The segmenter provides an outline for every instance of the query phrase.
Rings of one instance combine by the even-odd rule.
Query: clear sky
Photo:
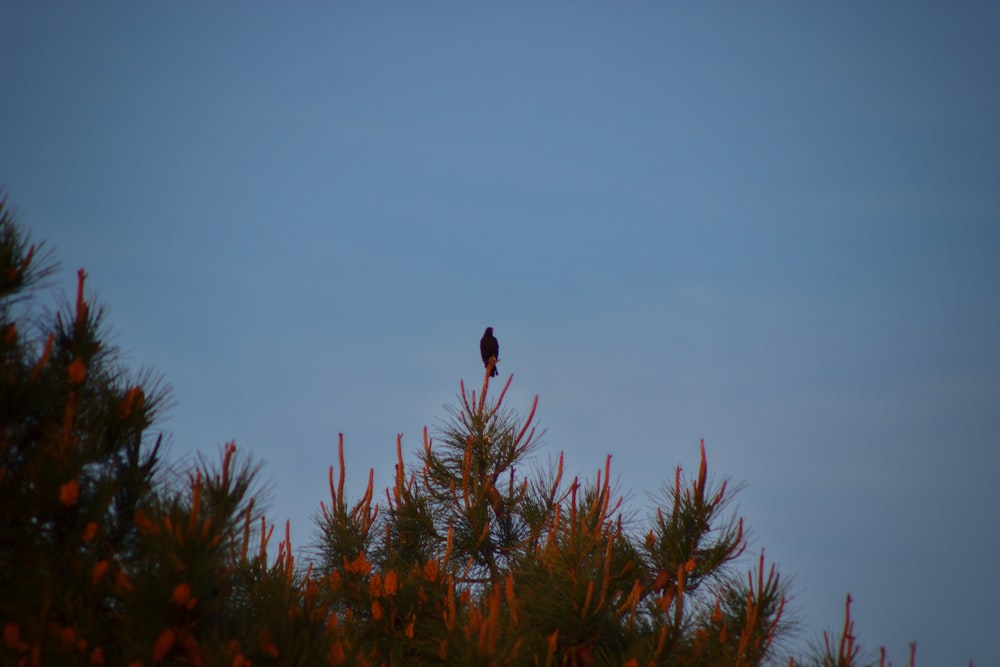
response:
[[[174,388],[176,406],[162,425],[172,434],[172,457],[215,451],[230,438],[267,464],[273,521],[291,519],[293,542],[307,544],[341,431],[356,494],[373,466],[383,488],[391,478],[397,432],[410,453],[455,399],[459,381],[481,382],[478,338],[492,324],[501,345],[500,375],[515,374],[510,406],[524,412],[538,393],[540,422],[548,431],[542,459],[565,450],[570,471],[591,476],[610,452],[621,486],[638,508],[681,466],[694,469],[702,437],[715,475],[746,482],[739,506],[760,548],[794,581],[795,605],[809,637],[841,625],[844,596],[852,593],[859,640],[871,650],[884,643],[898,665],[916,639],[919,665],[1000,665],[1000,500],[1000,7],[992,2],[625,3],[599,2],[57,3],[0,1],[0,182],[35,239],[46,239],[64,260],[59,282],[71,293],[76,269],[85,266],[130,363],[157,368]]]

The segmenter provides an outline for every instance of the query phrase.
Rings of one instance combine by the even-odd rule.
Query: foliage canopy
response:
[[[34,293],[55,268],[42,246],[29,245],[9,210],[0,201],[0,592],[0,664],[23,665],[592,665],[759,665],[774,659],[776,643],[790,628],[785,615],[786,584],[761,553],[746,573],[739,570],[747,545],[743,521],[730,510],[736,487],[710,481],[703,442],[696,476],[688,477],[678,468],[645,523],[624,520],[621,497],[611,485],[610,456],[591,481],[563,479],[563,457],[542,471],[527,464],[539,441],[535,421],[537,396],[525,418],[503,405],[512,377],[491,398],[491,360],[478,393],[463,386],[433,440],[426,430],[414,464],[406,464],[399,439],[394,484],[376,504],[372,473],[360,499],[346,499],[342,435],[337,470],[329,468],[330,499],[317,513],[318,539],[297,563],[286,529],[275,553],[268,548],[274,529],[256,505],[258,467],[229,443],[216,461],[200,458],[186,470],[167,469],[151,427],[170,400],[166,386],[149,371],[133,373],[121,363],[103,328],[103,310],[84,297],[85,272],[79,271],[76,300],[51,317],[36,314]],[[858,664],[849,617],[839,645],[826,641],[807,662],[825,665]]]

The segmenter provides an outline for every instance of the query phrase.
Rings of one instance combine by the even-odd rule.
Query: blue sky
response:
[[[515,374],[509,404],[524,412],[539,394],[539,420],[549,430],[541,459],[566,451],[569,470],[590,477],[610,452],[621,486],[638,508],[681,466],[696,466],[698,438],[705,438],[711,470],[747,484],[738,501],[755,541],[794,583],[795,603],[809,635],[840,627],[844,595],[851,592],[860,641],[903,662],[913,639],[922,665],[1000,664],[995,635],[1000,594],[997,476],[1000,471],[1000,41],[1000,10],[991,3],[457,3],[164,4],[3,3],[0,7],[0,182],[35,238],[48,240],[63,261],[60,284],[72,291],[75,269],[85,266],[130,362],[159,370],[173,387],[176,405],[165,422],[175,458],[213,451],[230,439],[263,461],[272,484],[271,519],[292,519],[293,542],[306,545],[341,431],[356,494],[373,467],[381,487],[391,478],[397,432],[410,452],[455,398],[459,379],[479,385],[478,337],[492,324],[501,343],[501,374]]]

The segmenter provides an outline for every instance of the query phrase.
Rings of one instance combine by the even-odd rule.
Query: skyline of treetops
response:
[[[408,455],[397,438],[393,484],[385,490],[374,487],[374,472],[346,470],[342,434],[336,463],[329,468],[329,498],[315,509],[316,540],[293,546],[288,525],[276,527],[264,510],[265,468],[235,442],[185,463],[167,459],[157,421],[171,401],[168,378],[150,369],[130,369],[109,337],[108,317],[80,268],[74,297],[49,310],[56,255],[42,242],[33,242],[4,199],[0,199],[0,600],[0,665],[573,665],[889,665],[886,650],[862,649],[856,638],[847,595],[842,629],[803,628],[796,620],[793,588],[760,546],[748,542],[752,517],[740,516],[734,505],[741,483],[711,475],[704,440],[699,445],[694,475],[676,467],[642,513],[627,511],[608,455],[590,478],[567,478],[563,451],[547,464],[539,463],[538,396],[523,415],[505,402],[513,377],[496,376],[496,339],[480,346],[485,369],[481,387],[469,388],[460,380],[458,398]],[[368,475],[361,497],[346,497],[345,479]],[[907,655],[895,664],[915,664],[915,647]]]

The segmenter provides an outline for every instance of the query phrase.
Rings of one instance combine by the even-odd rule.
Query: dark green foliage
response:
[[[80,270],[76,303],[58,313],[47,326],[31,327],[30,293],[55,267],[26,242],[8,210],[0,206],[0,360],[0,591],[0,619],[20,618],[19,641],[28,644],[45,642],[63,650],[80,640],[73,638],[85,632],[92,644],[105,645],[119,630],[111,620],[119,616],[123,605],[119,589],[107,584],[138,561],[138,532],[130,517],[151,497],[160,441],[146,441],[146,431],[166,401],[166,392],[149,373],[133,376],[117,363],[116,351],[103,340],[101,329],[102,310],[90,307],[83,297],[85,274]]]
[[[130,373],[103,331],[103,311],[84,296],[86,273],[79,271],[75,301],[52,315],[38,314],[33,292],[54,269],[46,254],[27,242],[9,210],[0,204],[0,603],[0,665],[238,664],[245,659],[277,660],[279,641],[297,656],[284,664],[313,664],[324,658],[331,643],[322,631],[329,612],[313,604],[318,598],[295,572],[287,540],[273,566],[265,550],[250,552],[250,525],[260,517],[252,512],[256,467],[228,446],[219,466],[200,459],[191,471],[168,475],[161,462],[161,439],[148,431],[169,400],[167,388],[150,372]]]

